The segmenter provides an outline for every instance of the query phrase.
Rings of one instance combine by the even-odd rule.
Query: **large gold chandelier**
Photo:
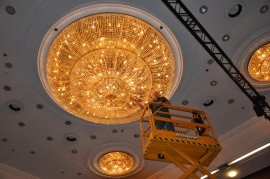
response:
[[[251,76],[255,79],[259,81],[261,81],[270,82],[270,43],[268,43],[256,50],[250,59],[248,66],[248,71]]]
[[[140,108],[129,100],[131,96],[141,100],[142,104],[149,100],[149,94],[152,88],[158,90],[165,96],[168,94],[174,82],[175,66],[174,56],[171,48],[164,36],[155,28],[148,23],[138,18],[129,15],[117,13],[101,13],[87,16],[79,19],[66,26],[57,36],[52,43],[49,49],[46,61],[46,70],[48,83],[53,97],[58,104],[67,111],[76,116],[87,121],[104,124],[118,124],[129,123],[139,119],[140,115]]]

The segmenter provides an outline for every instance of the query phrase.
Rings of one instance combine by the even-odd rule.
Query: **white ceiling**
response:
[[[178,178],[181,172],[171,164],[151,161],[142,161],[141,150],[141,139],[133,136],[139,133],[139,123],[135,122],[130,124],[109,126],[89,123],[70,115],[54,103],[44,90],[40,81],[37,65],[38,53],[43,38],[58,20],[74,9],[86,3],[114,2],[128,4],[144,10],[159,18],[174,34],[181,47],[184,63],[183,75],[179,86],[170,100],[175,105],[181,106],[184,100],[188,100],[186,107],[204,110],[208,113],[214,126],[223,148],[221,153],[209,168],[213,169],[257,147],[270,141],[269,132],[270,122],[262,118],[257,118],[250,101],[226,74],[217,63],[209,64],[210,56],[174,16],[161,1],[145,0],[120,0],[116,1],[66,0],[1,0],[0,5],[0,95],[0,178],[35,178],[57,179],[90,178],[101,178],[88,169],[88,160],[91,155],[107,147],[122,148],[129,148],[134,151],[143,164],[143,168],[130,178],[171,178]],[[251,79],[247,74],[246,60],[256,48],[270,41],[270,10],[264,13],[260,13],[260,9],[265,5],[270,6],[270,0],[222,0],[217,1],[211,0],[199,1],[183,0],[185,4],[224,51],[261,94],[266,96],[266,101],[270,102],[270,83],[259,83]],[[263,152],[238,166],[241,170],[241,177],[244,177],[269,165],[269,160],[262,160],[270,157],[269,148],[267,152]],[[242,5],[243,9],[242,13],[237,18],[228,18],[228,12],[236,4]],[[22,110],[17,113],[8,108],[10,103],[21,105]],[[13,6],[16,11],[14,15],[7,14],[6,6]],[[213,105],[206,107],[201,104],[208,99],[214,99]],[[77,136],[77,142],[72,142],[65,140],[68,135]],[[199,12],[200,6],[207,6],[208,10],[204,15]],[[230,37],[229,41],[222,41],[222,37],[227,33]],[[210,81],[217,81],[217,86],[211,86]],[[227,102],[231,99],[235,100],[231,105]],[[226,178],[221,173],[218,178]],[[71,153],[74,149],[78,153]],[[249,164],[253,165],[252,170]],[[42,105],[42,109],[37,108]],[[68,120],[71,124],[67,125]],[[95,139],[90,138],[94,135]]]

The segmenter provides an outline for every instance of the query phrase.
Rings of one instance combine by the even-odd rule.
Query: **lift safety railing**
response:
[[[150,105],[158,103],[149,103],[143,111],[140,121],[140,128],[141,132],[143,153],[144,159],[151,160],[155,160],[174,163],[179,168],[185,172],[180,178],[185,178],[191,176],[195,177],[198,171],[211,177],[209,178],[215,178],[203,166],[209,166],[210,164],[220,151],[221,147],[210,120],[208,116],[204,111],[177,106],[169,105],[163,105],[154,113],[151,112]],[[162,130],[158,130],[155,124],[157,120],[172,123],[175,129],[174,131]],[[171,118],[160,117],[156,114],[166,114],[171,116]],[[169,113],[160,110],[163,106],[169,109]]]
[[[195,38],[221,67],[244,93],[253,103],[253,107],[255,111],[257,116],[262,116],[270,121],[270,106],[266,101],[265,96],[259,94],[253,86],[249,82],[241,73],[233,63],[232,61],[215,41],[209,34],[205,29],[188,9],[181,0],[161,0],[177,18]]]

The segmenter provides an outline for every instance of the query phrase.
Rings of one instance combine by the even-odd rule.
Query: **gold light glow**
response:
[[[46,70],[48,83],[53,97],[59,105],[72,114],[87,121],[104,124],[118,124],[129,123],[139,119],[140,113],[140,108],[130,100],[130,96],[140,99],[142,103],[148,101],[150,92],[152,88],[159,90],[165,96],[168,94],[174,81],[175,67],[174,55],[170,46],[162,34],[156,29],[145,21],[129,15],[114,13],[102,13],[84,17],[75,21],[63,29],[54,40],[49,49],[46,62]]]
[[[99,161],[99,165],[103,172],[108,175],[124,175],[130,172],[134,164],[134,160],[133,159],[129,154],[122,152],[111,152],[102,156]]]
[[[255,79],[259,81],[265,81],[270,82],[270,43],[267,44],[261,47],[257,50],[255,52],[252,56],[249,62],[248,67],[248,71],[251,76]]]
[[[227,175],[232,178],[237,176],[238,172],[236,170],[232,170],[228,172]]]

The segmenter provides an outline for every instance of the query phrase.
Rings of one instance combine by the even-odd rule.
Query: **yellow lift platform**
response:
[[[144,110],[140,121],[140,125],[142,140],[143,155],[145,160],[154,160],[173,163],[185,173],[180,177],[181,179],[188,178],[201,178],[196,174],[200,173],[206,175],[210,178],[215,178],[205,167],[209,166],[210,164],[221,150],[220,144],[217,138],[212,125],[207,114],[203,111],[181,107],[180,106],[164,105],[163,106],[168,108],[170,112],[168,113],[160,111],[161,107],[153,114],[151,114],[151,110],[148,104]],[[156,129],[155,122],[156,120],[172,122],[175,128],[175,131],[161,130]],[[170,114],[172,118],[167,118],[155,116],[156,113]]]

